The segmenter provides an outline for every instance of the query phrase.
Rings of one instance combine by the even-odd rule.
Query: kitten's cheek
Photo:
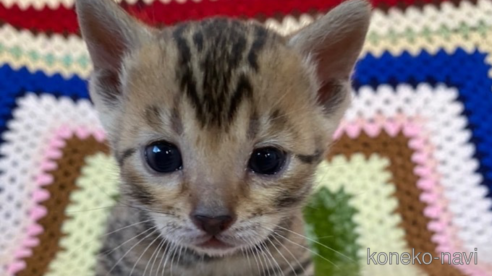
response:
[[[173,175],[169,176],[151,177],[147,179],[147,183],[151,183],[148,186],[155,200],[155,202],[164,207],[169,206],[176,207],[182,202],[185,195],[183,192],[183,188],[185,185],[179,175],[177,176]]]
[[[166,215],[154,213],[151,213],[151,216],[154,222],[155,226],[159,231],[163,237],[172,241],[182,240],[186,241],[188,240],[192,240],[195,238],[200,238],[200,236],[204,236],[199,230],[195,229],[191,223]]]
[[[268,216],[260,216],[245,220],[239,223],[236,227],[232,227],[230,231],[226,231],[224,234],[228,236],[229,239],[234,239],[236,243],[244,244],[246,242],[255,244],[263,242],[273,231],[282,221],[282,217],[278,215],[270,215]]]

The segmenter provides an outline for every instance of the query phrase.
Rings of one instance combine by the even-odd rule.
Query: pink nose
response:
[[[232,215],[211,216],[199,214],[192,214],[191,218],[193,222],[197,227],[205,232],[210,235],[215,236],[229,228],[233,223],[235,219]]]

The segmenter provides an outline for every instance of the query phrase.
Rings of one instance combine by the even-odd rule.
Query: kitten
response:
[[[76,7],[82,34],[87,44],[94,67],[89,90],[115,157],[119,163],[121,179],[121,202],[112,212],[103,248],[98,256],[97,275],[248,275],[314,275],[314,270],[303,232],[302,207],[311,190],[315,169],[324,157],[332,135],[350,100],[350,76],[366,36],[370,17],[370,5],[362,0],[353,0],[340,5],[310,25],[285,38],[257,23],[220,18],[184,23],[162,29],[155,29],[135,20],[111,0],[77,0]]]

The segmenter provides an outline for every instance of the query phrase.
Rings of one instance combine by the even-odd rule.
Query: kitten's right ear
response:
[[[122,98],[121,75],[123,67],[124,57],[144,43],[152,38],[153,29],[141,23],[129,15],[112,0],[76,0],[76,8],[79,24],[83,38],[86,43],[93,65],[93,70],[89,85],[89,94],[99,115],[99,119],[109,135],[110,141],[112,136],[117,135],[118,121],[121,116],[121,102]]]
[[[86,43],[95,69],[107,70],[115,72],[119,71],[123,58],[126,53],[139,45],[145,38],[150,36],[150,29],[138,21],[133,18],[128,14],[112,0],[76,0],[76,6],[77,16],[82,35]]]

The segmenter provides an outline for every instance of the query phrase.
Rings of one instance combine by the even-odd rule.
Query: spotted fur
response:
[[[258,23],[222,18],[214,18],[158,29],[151,28],[132,18],[110,0],[77,0],[76,5],[82,33],[95,68],[90,83],[90,93],[121,170],[121,202],[112,212],[103,248],[98,256],[97,275],[239,275],[314,275],[314,270],[303,232],[302,206],[310,194],[314,171],[326,153],[331,137],[350,100],[349,78],[367,32],[370,10],[368,3],[361,0],[352,0],[342,4],[314,23],[289,36],[282,36]],[[183,161],[183,170],[161,175],[151,170],[145,159],[144,148],[155,141],[165,141],[179,147]],[[233,213],[236,219],[230,228],[215,236],[229,248],[204,248],[199,245],[210,237],[193,224],[190,215],[197,210],[214,214]],[[271,176],[258,175],[246,168],[253,149],[267,146],[281,148],[288,156],[281,171]]]

